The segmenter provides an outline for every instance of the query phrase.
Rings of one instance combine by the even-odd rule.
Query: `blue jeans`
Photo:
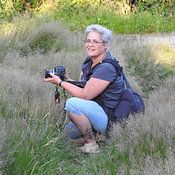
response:
[[[91,100],[86,100],[75,97],[71,97],[73,98],[68,99],[65,106],[65,110],[80,117],[81,115],[85,115],[89,120],[93,129],[94,130],[103,134],[104,133],[106,132],[108,122],[108,118],[106,114],[102,108],[99,104]],[[64,133],[68,136],[73,139],[77,138],[81,136],[81,133],[77,127],[73,122],[69,122],[65,127],[64,129]]]

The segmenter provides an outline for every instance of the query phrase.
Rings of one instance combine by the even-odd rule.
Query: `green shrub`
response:
[[[165,51],[163,46],[161,47],[156,44],[149,45],[143,43],[147,43],[147,39],[143,37],[137,44],[128,42],[126,47],[124,48],[123,53],[125,55],[126,59],[128,62],[128,69],[131,74],[131,75],[135,76],[140,85],[141,85],[142,89],[146,96],[153,90],[155,90],[159,88],[162,84],[166,78],[174,74],[174,70],[173,72],[175,66],[173,62],[172,55],[174,53],[172,49],[167,50]],[[166,60],[169,64],[168,66],[166,62]],[[133,40],[134,42],[134,37]]]
[[[45,54],[54,48],[56,48],[56,51],[62,50],[61,49],[63,46],[63,42],[61,41],[59,41],[55,38],[58,37],[53,34],[45,33],[43,33],[41,34],[35,38],[34,39],[29,45],[32,51],[34,52],[38,50],[42,53]]]
[[[30,30],[26,29],[26,32],[27,34],[24,33],[23,40],[21,45],[20,48],[19,48],[22,55],[26,55],[29,53],[33,53],[40,52],[41,54],[45,54],[51,51],[53,52],[57,52],[62,50],[63,49],[68,49],[70,44],[67,42],[66,37],[66,32],[64,28],[60,26],[61,25],[55,22],[47,22],[44,24],[37,24],[36,26],[34,25]]]
[[[163,65],[155,63],[151,58],[142,55],[142,57],[132,57],[130,58],[128,63],[129,67],[133,72],[132,73],[133,75],[137,75],[137,79],[138,78],[141,85],[142,85],[143,91],[144,92],[147,94],[151,91],[161,86],[163,82],[167,77],[173,73],[173,72],[166,69]]]
[[[175,1],[173,0],[139,0],[137,4],[137,8],[138,12],[148,11],[152,13],[153,14],[158,14],[162,16],[174,16],[175,14]]]

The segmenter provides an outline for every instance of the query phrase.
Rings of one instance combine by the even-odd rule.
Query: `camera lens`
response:
[[[54,70],[50,70],[46,69],[45,72],[45,78],[47,78],[51,77],[50,74],[53,73],[54,75]]]

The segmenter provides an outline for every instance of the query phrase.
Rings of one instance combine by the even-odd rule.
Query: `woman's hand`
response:
[[[62,80],[60,79],[61,78],[56,75],[51,73],[50,76],[52,76],[48,78],[44,78],[45,83],[46,82],[49,82],[53,84],[59,85],[60,84]]]

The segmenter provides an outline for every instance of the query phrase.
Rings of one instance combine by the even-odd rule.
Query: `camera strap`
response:
[[[60,101],[60,93],[57,86],[56,85],[56,89],[54,95],[55,106],[56,104],[57,102],[59,105]]]

